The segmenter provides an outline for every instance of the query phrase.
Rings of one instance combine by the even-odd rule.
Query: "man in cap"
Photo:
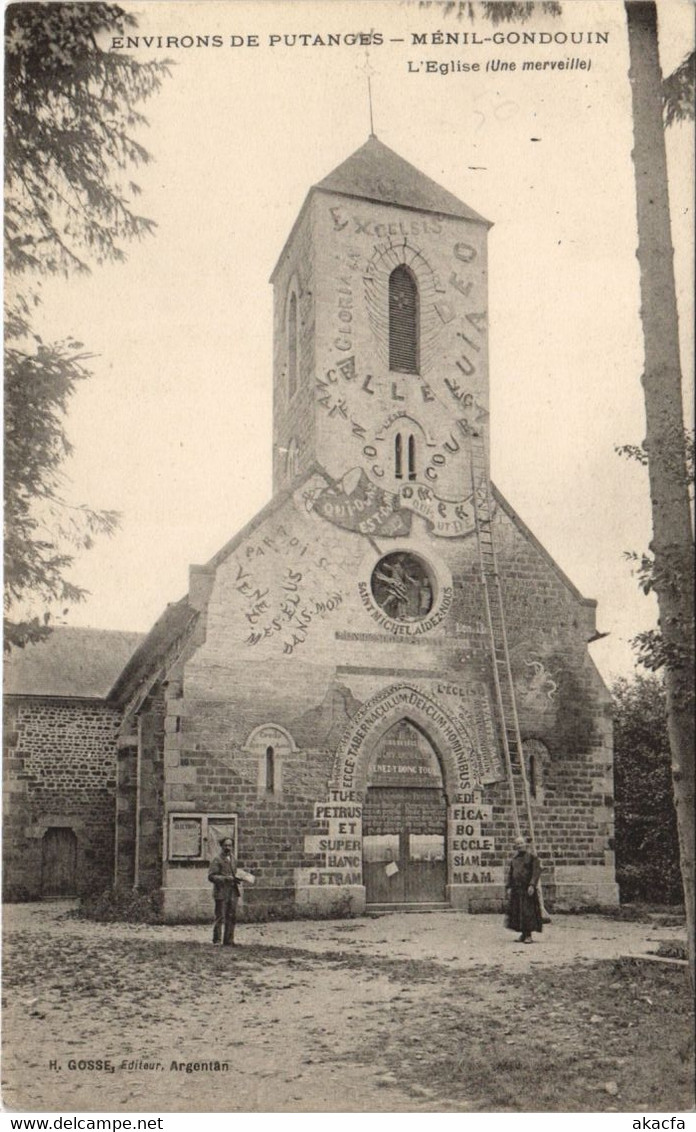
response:
[[[214,858],[210,865],[208,879],[213,885],[213,892],[215,907],[215,916],[213,936],[213,943],[228,946],[234,946],[234,931],[236,919],[236,911],[240,890],[236,874],[236,863],[233,853],[233,843],[231,838],[225,837],[221,842],[219,855]]]
[[[521,933],[517,942],[528,944],[533,942],[531,932],[542,932],[542,917],[538,887],[541,870],[539,860],[528,846],[524,837],[520,836],[514,840],[514,853],[509,865],[506,889],[507,903],[506,927]]]

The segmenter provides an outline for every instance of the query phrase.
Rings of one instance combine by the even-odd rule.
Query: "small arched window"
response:
[[[416,374],[419,370],[419,307],[417,283],[411,270],[404,264],[399,264],[391,274],[389,280],[389,368],[393,371]]]
[[[411,482],[416,479],[416,444],[415,437],[412,433],[408,438],[408,478]]]
[[[537,758],[534,753],[530,753],[528,759],[528,779],[530,792],[532,799],[537,797],[538,782],[537,779]]]
[[[406,478],[412,482],[417,478],[416,469],[416,440],[414,434],[408,434],[396,433],[394,440],[394,478],[400,480]]]
[[[256,773],[256,790],[258,798],[268,800],[279,799],[283,792],[286,761],[296,750],[295,742],[289,732],[276,723],[270,722],[256,727],[248,736],[242,750],[253,757]]]
[[[403,439],[401,433],[397,433],[395,437],[395,479],[403,479]]]
[[[524,755],[527,783],[531,800],[537,804],[542,804],[545,799],[545,779],[550,760],[548,748],[541,740],[533,739],[525,739],[522,744]]]
[[[275,793],[275,754],[273,746],[267,746],[265,754],[265,788],[268,793]]]
[[[288,354],[288,394],[291,399],[297,391],[298,383],[298,323],[297,296],[293,290],[289,300],[287,322]]]

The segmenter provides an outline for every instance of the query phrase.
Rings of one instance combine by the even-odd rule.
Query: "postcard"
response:
[[[213,1124],[225,1114],[473,1114],[685,1112],[692,1108],[677,848],[663,866],[660,911],[628,917],[622,766],[611,733],[617,698],[636,674],[635,638],[657,627],[656,599],[638,583],[652,534],[643,374],[655,349],[644,282],[673,246],[674,302],[663,285],[658,318],[690,419],[693,340],[693,133],[684,60],[693,50],[692,5],[685,0],[626,6],[616,0],[526,4],[363,0],[127,0],[122,4],[11,4],[6,11],[6,569],[3,1104],[8,1114],[51,1113],[54,1128],[87,1128],[100,1112],[127,1128],[164,1128],[187,1112]],[[661,79],[672,74],[673,121],[661,128]]]

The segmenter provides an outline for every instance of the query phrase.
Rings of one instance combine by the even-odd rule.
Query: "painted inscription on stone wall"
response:
[[[491,884],[500,882],[499,870],[488,866],[487,862],[495,850],[494,838],[482,833],[482,824],[492,820],[492,806],[482,804],[482,796],[480,791],[472,791],[463,796],[460,803],[451,807],[448,829],[448,848],[451,861],[451,875],[453,884]]]
[[[487,383],[486,236],[481,225],[465,226],[442,217],[405,217],[382,205],[354,212],[341,204],[327,206],[325,236],[336,256],[331,267],[335,308],[324,329],[319,327],[319,364],[315,388],[319,419],[319,458],[335,477],[362,466],[372,482],[399,494],[399,511],[417,510],[439,537],[460,537],[473,529],[470,500],[460,489],[468,483],[470,437],[483,435],[488,428]],[[407,375],[389,368],[389,297],[392,272],[405,265],[418,288],[419,372]],[[394,434],[380,425],[390,412],[409,418],[418,450],[408,477],[420,488],[430,488],[432,506],[419,495],[402,496],[394,479]]]
[[[439,537],[461,537],[472,533],[475,528],[474,498],[472,494],[458,502],[438,498],[433,489],[425,485],[410,484],[401,486],[399,495],[401,507],[414,512],[426,520],[432,533]]]
[[[417,621],[405,622],[388,617],[376,603],[368,583],[362,580],[358,585],[361,601],[373,620],[385,630],[401,637],[417,637],[440,624],[444,619],[451,605],[453,597],[453,591],[451,586],[443,587],[439,597],[438,605],[433,614]]]
[[[339,483],[327,487],[317,495],[313,503],[314,512],[338,526],[364,534],[379,534],[389,538],[408,535],[410,531],[410,514],[399,509],[399,497],[395,493],[386,491],[372,483],[362,469],[356,468],[345,475]]]
[[[355,467],[344,474],[339,481],[320,492],[313,501],[313,509],[322,517],[342,528],[366,534],[378,534],[384,537],[403,537],[411,532],[411,511],[425,520],[432,534],[438,537],[454,538],[472,534],[475,528],[474,497],[472,493],[459,501],[442,499],[427,485],[415,483],[400,486],[396,492],[373,484],[361,468]]]
[[[345,789],[362,788],[366,771],[361,762],[374,729],[379,734],[391,714],[394,724],[404,719],[421,727],[430,744],[438,751],[443,769],[456,762],[455,787],[450,770],[448,789],[462,793],[501,780],[504,772],[495,729],[492,705],[487,685],[479,681],[458,683],[425,676],[416,683],[392,685],[378,691],[361,681],[368,678],[355,677],[350,682],[353,693],[364,704],[352,718],[336,757],[337,785]]]
[[[446,747],[457,768],[457,791],[469,791],[476,785],[472,778],[471,757],[476,745],[460,719],[453,719],[433,700],[412,686],[401,686],[386,689],[373,698],[352,717],[349,733],[338,755],[340,780],[338,784],[340,789],[352,790],[357,786],[356,775],[365,739],[393,712],[401,712],[407,717],[410,710],[417,719],[422,719],[427,723],[442,745]]]
[[[395,787],[413,789],[441,789],[443,784],[442,773],[436,753],[426,738],[406,720],[402,720],[389,729],[376,746],[370,759],[369,782],[371,787]]]
[[[294,750],[292,738],[283,729],[274,725],[259,726],[250,734],[245,743],[243,749],[259,757],[265,754],[270,745],[276,755],[284,755],[289,754]]]
[[[352,326],[354,301],[350,276],[346,275],[339,278],[337,289],[336,332],[334,343],[335,348],[344,353],[353,350],[353,330]]]
[[[327,802],[314,804],[314,818],[317,823],[327,827],[327,833],[305,835],[305,854],[320,857],[320,862],[316,867],[296,870],[296,881],[297,885],[320,886],[362,885],[362,805],[353,800],[353,793],[346,791],[331,791]]]
[[[459,711],[463,713],[470,731],[475,737],[475,753],[474,760],[477,771],[477,780],[481,785],[498,781],[503,777],[503,769],[496,738],[493,711],[489,693],[485,684],[479,682],[460,686],[446,681],[437,684],[438,695],[456,698],[459,702]]]
[[[350,791],[330,791],[328,802],[315,804],[314,817],[316,822],[326,827],[326,832],[305,835],[304,853],[320,859],[315,866],[295,870],[295,881],[300,887],[363,885],[362,806]],[[450,864],[449,874],[452,884],[481,885],[502,883],[503,873],[500,867],[488,864],[495,850],[495,842],[492,836],[483,833],[483,825],[492,821],[492,806],[483,803],[481,791],[471,790],[462,794],[460,802],[450,807],[448,819],[448,856]]]
[[[226,584],[235,595],[240,613],[240,639],[247,647],[254,648],[271,641],[283,655],[292,656],[307,641],[316,623],[330,618],[342,607],[343,599],[338,580],[339,568],[321,553],[321,548],[309,533],[305,537],[278,523],[258,538],[249,540],[231,558]]]

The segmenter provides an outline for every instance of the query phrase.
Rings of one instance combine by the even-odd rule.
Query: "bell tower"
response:
[[[310,191],[274,272],[274,490],[280,490],[315,462],[348,487],[360,473],[378,488],[409,498],[409,484],[429,489],[430,500],[453,503],[470,496],[472,436],[488,443],[487,239],[488,222],[373,136],[358,150]]]

